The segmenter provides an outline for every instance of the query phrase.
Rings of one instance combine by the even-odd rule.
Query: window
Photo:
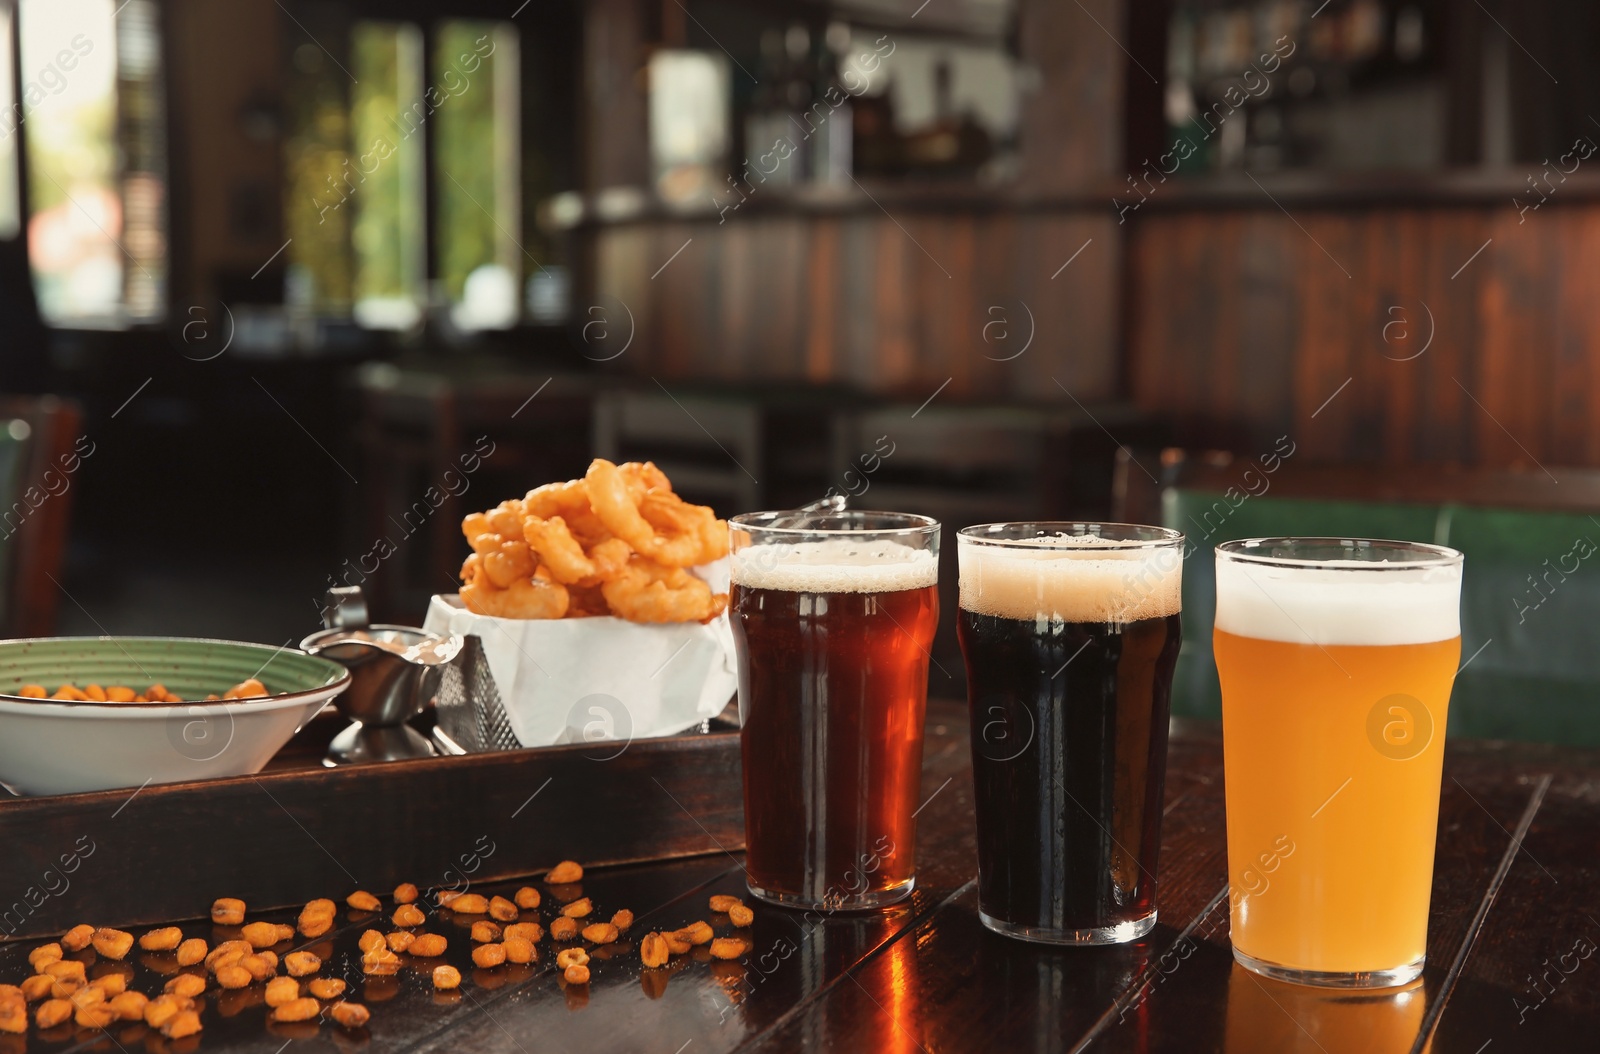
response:
[[[288,239],[285,301],[290,310],[309,315],[349,316],[353,300],[353,262],[351,238],[355,176],[349,173],[350,110],[348,93],[353,75],[317,43],[301,42],[292,53],[287,91],[290,134],[286,143],[285,216]],[[331,40],[337,28],[307,14],[308,30],[319,40]]]
[[[355,261],[354,318],[370,328],[407,329],[421,319],[426,274],[424,228],[426,202],[423,178],[423,144],[418,121],[423,107],[421,32],[413,25],[359,21],[353,28],[351,40],[352,71],[358,81],[351,90],[351,155],[343,166],[341,191],[356,195],[352,235]]]
[[[0,239],[12,239],[21,231],[21,207],[19,191],[17,145],[23,113],[15,98],[14,35],[14,18],[10,8],[0,7],[0,115],[0,186]]]
[[[440,281],[456,327],[468,330],[510,327],[517,319],[521,250],[511,232],[520,229],[518,37],[504,22],[455,21],[443,23],[437,36],[430,99],[436,98],[434,183],[438,201],[437,243]]]
[[[28,219],[30,260],[41,314],[51,325],[119,329],[133,323],[159,321],[164,314],[166,277],[166,174],[160,44],[154,0],[127,0],[118,7],[110,0],[21,0],[18,15],[22,91],[20,101],[6,111],[21,124],[28,173]],[[0,156],[11,181],[16,169]],[[5,205],[0,199],[0,228],[4,225]]]
[[[290,303],[311,314],[351,318],[367,328],[405,330],[418,325],[429,303],[448,309],[451,322],[463,331],[508,327],[518,321],[523,253],[515,233],[522,228],[518,35],[509,23],[461,19],[441,22],[427,39],[415,24],[368,20],[348,23],[347,62],[308,42],[293,57],[287,191],[290,229]],[[336,29],[318,26],[312,30],[324,42],[340,39]],[[428,281],[431,250],[434,282]]]

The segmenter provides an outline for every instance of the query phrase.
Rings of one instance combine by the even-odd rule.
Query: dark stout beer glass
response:
[[[995,933],[1063,945],[1131,942],[1148,932],[1156,921],[1156,877],[1172,677],[1180,643],[1182,535],[1167,529],[1117,524],[1015,523],[968,527],[959,532],[960,600],[958,631],[967,671],[978,833],[980,918]]]
[[[729,522],[732,539],[730,614],[738,661],[748,886],[756,897],[786,906],[840,910],[880,907],[908,897],[914,885],[915,811],[918,806],[929,656],[938,616],[937,581],[938,523],[923,516],[865,511],[802,511],[742,515]]]

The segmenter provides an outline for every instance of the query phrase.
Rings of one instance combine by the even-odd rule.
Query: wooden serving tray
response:
[[[81,794],[0,800],[0,940],[57,934],[81,922],[126,928],[200,916],[218,896],[244,899],[251,910],[300,906],[311,899],[362,888],[385,897],[401,881],[445,889],[536,874],[565,858],[596,866],[742,850],[744,837],[738,730],[718,720],[710,733],[634,740],[617,754],[618,743],[579,744],[327,769],[319,759],[345,720],[329,713],[313,721],[258,775]]]

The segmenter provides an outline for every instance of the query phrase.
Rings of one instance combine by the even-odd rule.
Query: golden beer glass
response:
[[[1424,959],[1449,696],[1460,659],[1459,605],[1463,558],[1456,550],[1410,542],[1325,538],[1263,538],[1230,542],[1217,546],[1214,651],[1222,692],[1231,929],[1235,959],[1246,968],[1282,980],[1335,987],[1374,988],[1405,984],[1421,974]]]

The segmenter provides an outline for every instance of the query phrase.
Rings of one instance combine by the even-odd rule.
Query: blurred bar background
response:
[[[953,527],[986,520],[1127,515],[1166,520],[1209,542],[1278,524],[1260,481],[1310,473],[1323,483],[1279,492],[1348,503],[1327,522],[1370,533],[1385,504],[1430,509],[1413,531],[1444,538],[1462,507],[1510,517],[1468,554],[1490,586],[1468,605],[1466,650],[1484,646],[1483,733],[1600,738],[1600,720],[1572,694],[1597,676],[1570,623],[1600,597],[1578,548],[1600,511],[1599,170],[1586,164],[1600,141],[1600,9],[1574,0],[834,0],[389,0],[0,0],[0,389],[9,400],[3,439],[5,620],[13,633],[183,633],[284,643],[314,629],[328,584],[363,584],[382,619],[417,623],[430,593],[450,590],[465,548],[459,518],[606,457],[656,459],[688,495],[726,514],[848,492],[857,505],[931,513]],[[1536,688],[1568,702],[1555,724],[1531,728],[1494,700]],[[958,693],[961,661],[947,635],[935,650],[934,693]],[[1197,513],[1182,497],[1198,466],[1224,467],[1205,480]],[[1184,712],[1211,712],[1202,684]],[[1203,681],[1209,642],[1190,641]]]

